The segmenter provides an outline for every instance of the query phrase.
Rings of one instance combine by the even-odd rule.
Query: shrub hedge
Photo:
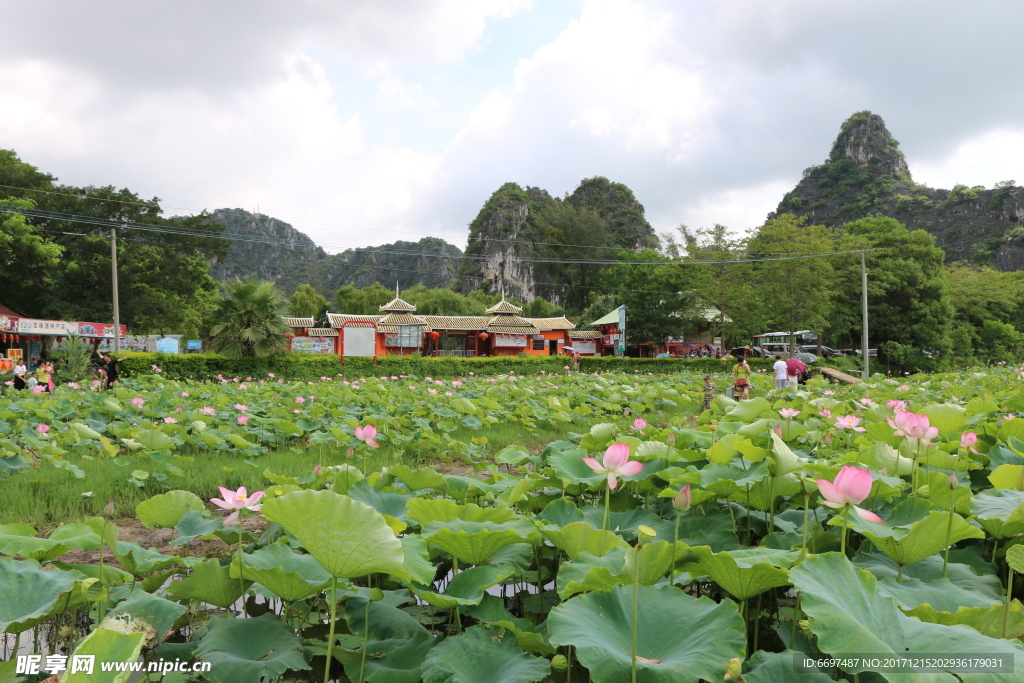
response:
[[[377,375],[462,376],[472,372],[478,375],[508,374],[539,374],[542,370],[549,373],[563,372],[567,358],[554,356],[524,357],[495,357],[479,358],[390,356],[379,358],[375,364],[372,358],[347,358],[343,366],[336,355],[291,354],[254,358],[229,358],[213,354],[181,354],[131,353],[126,353],[118,369],[125,376],[151,374],[155,364],[168,379],[211,379],[219,375],[229,378],[266,378],[270,372],[279,378],[294,380],[313,380],[340,375],[350,378]],[[603,357],[582,357],[581,372],[646,372],[669,373],[677,372],[716,373],[730,372],[735,361],[722,359],[646,359]],[[772,360],[752,359],[748,362],[754,370],[771,368]]]

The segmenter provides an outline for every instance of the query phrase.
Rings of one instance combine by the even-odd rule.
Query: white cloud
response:
[[[970,186],[981,185],[991,188],[996,182],[1014,179],[1018,185],[1024,183],[1024,128],[993,130],[961,142],[950,156],[944,158],[917,160],[909,157],[908,162],[915,180],[937,188],[952,188],[956,183]]]

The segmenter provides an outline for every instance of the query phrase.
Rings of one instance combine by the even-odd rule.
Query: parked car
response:
[[[878,353],[878,349],[872,349],[868,348],[868,357],[877,357]],[[862,350],[858,348],[854,350],[854,355],[858,356],[862,355]]]
[[[821,348],[821,357],[833,357],[842,355],[839,351],[831,347],[823,346]],[[817,345],[803,345],[799,348],[804,352],[817,355],[818,349]]]

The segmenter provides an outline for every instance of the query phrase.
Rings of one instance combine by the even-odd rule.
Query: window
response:
[[[536,340],[535,338],[532,342],[532,349],[536,351],[541,351],[545,349],[545,339]]]

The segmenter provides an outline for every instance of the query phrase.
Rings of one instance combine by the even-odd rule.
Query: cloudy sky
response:
[[[880,113],[904,150],[915,178],[934,187],[1024,179],[1024,45],[1017,34],[1024,21],[1024,3],[1014,0],[972,3],[950,0],[661,0],[180,0],[159,2],[54,0],[5,4],[0,59],[0,144],[68,184],[112,184],[162,199],[169,215],[223,207],[243,207],[286,220],[332,250],[435,235],[464,246],[468,224],[491,193],[507,180],[542,187],[557,196],[572,191],[582,178],[601,174],[631,187],[658,231],[722,223],[739,231],[759,224],[806,168],[823,160],[843,120],[859,109]]]

